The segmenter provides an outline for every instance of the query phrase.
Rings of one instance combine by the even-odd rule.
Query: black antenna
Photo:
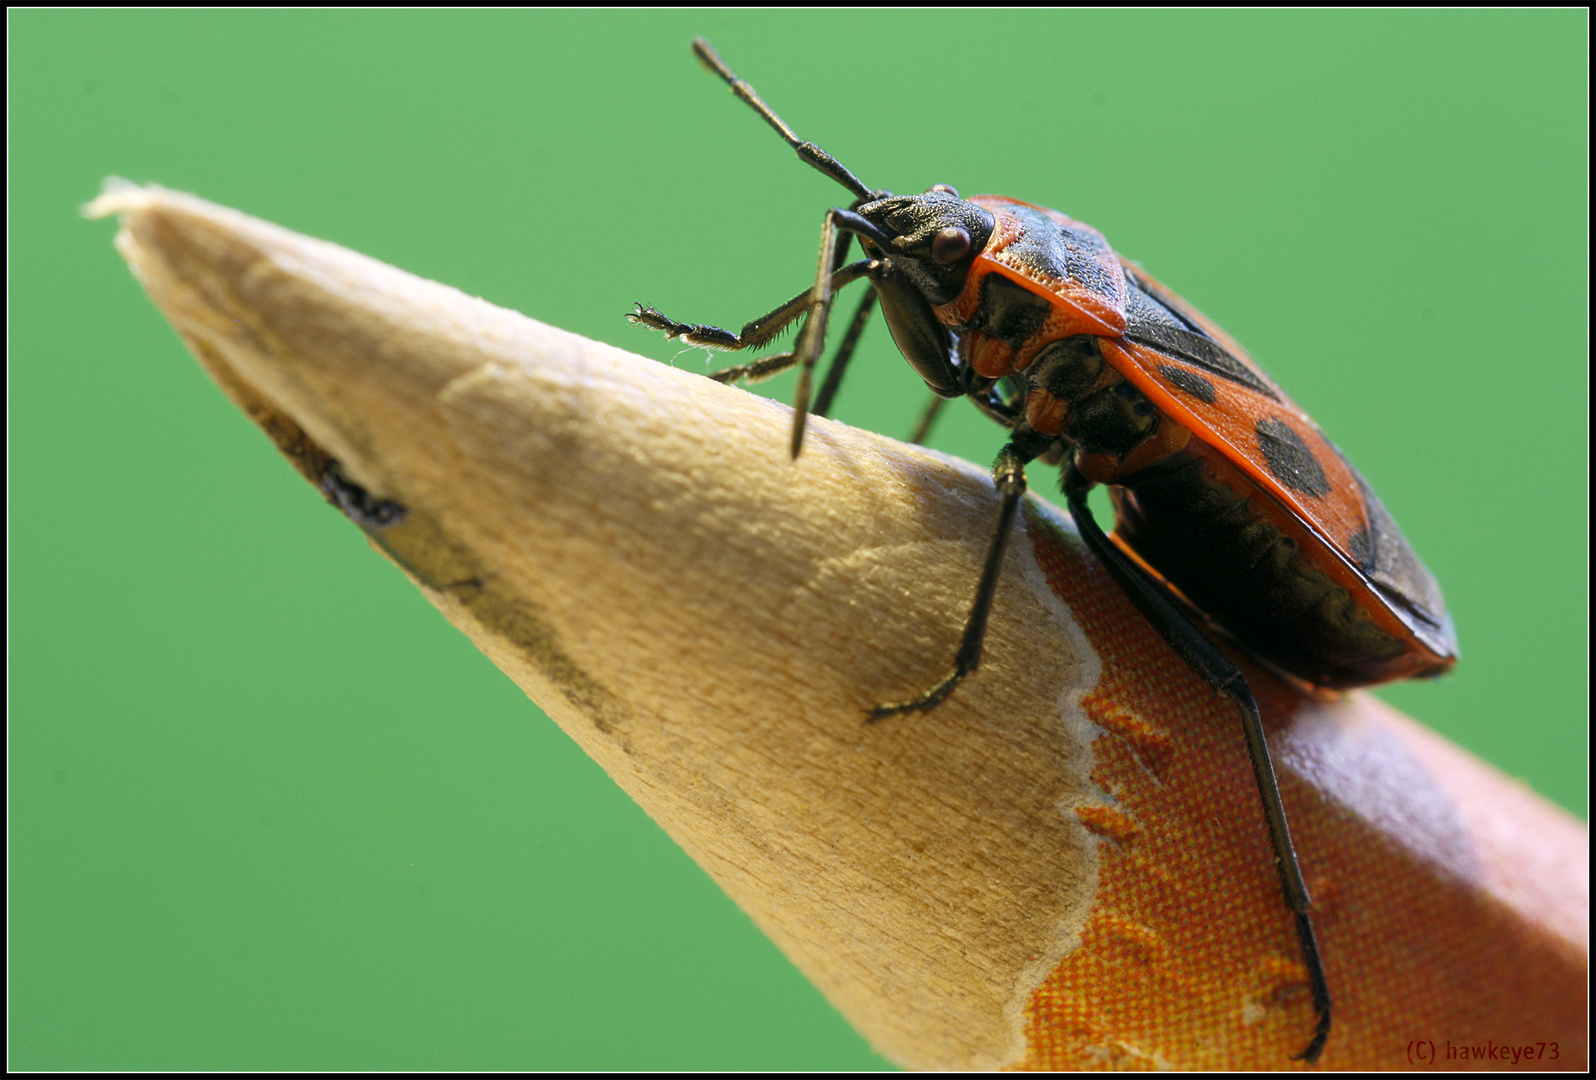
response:
[[[868,201],[878,197],[878,193],[867,187],[849,170],[829,154],[811,142],[802,141],[758,95],[751,86],[732,71],[704,38],[700,37],[693,41],[694,54],[704,66],[724,80],[739,97],[765,119],[797,153],[800,159],[846,188],[861,201]]]

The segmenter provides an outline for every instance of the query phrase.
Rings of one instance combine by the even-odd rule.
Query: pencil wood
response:
[[[980,670],[933,713],[864,725],[869,707],[923,690],[950,662],[997,504],[986,470],[836,423],[814,419],[798,462],[788,458],[789,409],[554,328],[342,249],[181,194],[126,186],[108,189],[89,213],[122,215],[117,248],[208,373],[304,474],[344,507],[384,553],[684,847],[887,1057],[921,1068],[1163,1066],[1281,1068],[1312,1026],[1296,938],[1279,893],[1235,715],[1153,637],[1054,510],[1032,501],[1010,546]],[[1561,1052],[1521,1063],[1535,1068],[1584,1067],[1588,868],[1586,831],[1566,814],[1367,696],[1310,702],[1251,666],[1315,904],[1338,1013],[1325,1064],[1346,1069],[1460,1063],[1447,1047],[1553,1042]]]

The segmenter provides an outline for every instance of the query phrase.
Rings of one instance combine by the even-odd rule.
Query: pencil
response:
[[[912,695],[942,676],[952,657],[998,502],[984,469],[826,420],[813,420],[800,459],[788,457],[789,409],[554,328],[340,248],[175,192],[110,186],[88,212],[122,215],[116,246],[202,366],[280,451],[685,849],[887,1058],[914,1068],[1287,1068],[1314,1023],[1297,938],[1281,897],[1237,716],[1167,649],[1080,546],[1066,516],[1028,499],[1004,568],[980,670],[933,712],[864,724],[870,706]],[[1585,1068],[1588,835],[1570,816],[1366,694],[1310,701],[1250,663],[1310,891],[1337,1013],[1323,1064],[1335,1068]]]

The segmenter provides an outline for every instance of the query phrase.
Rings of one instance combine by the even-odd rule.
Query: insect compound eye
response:
[[[957,190],[953,186],[946,184],[939,183],[932,185],[926,192],[939,192],[957,198],[959,197]]]
[[[966,256],[971,248],[971,237],[967,230],[958,226],[948,226],[939,231],[933,239],[931,247],[932,258],[938,265],[947,266],[953,264]]]

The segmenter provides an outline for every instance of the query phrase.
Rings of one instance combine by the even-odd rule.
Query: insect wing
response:
[[[1125,265],[1129,289],[1125,336],[1118,342],[1104,342],[1104,356],[1161,410],[1225,456],[1310,528],[1438,660],[1436,671],[1451,666],[1457,652],[1455,634],[1436,581],[1411,548],[1377,496],[1316,425],[1222,329],[1132,264]]]

